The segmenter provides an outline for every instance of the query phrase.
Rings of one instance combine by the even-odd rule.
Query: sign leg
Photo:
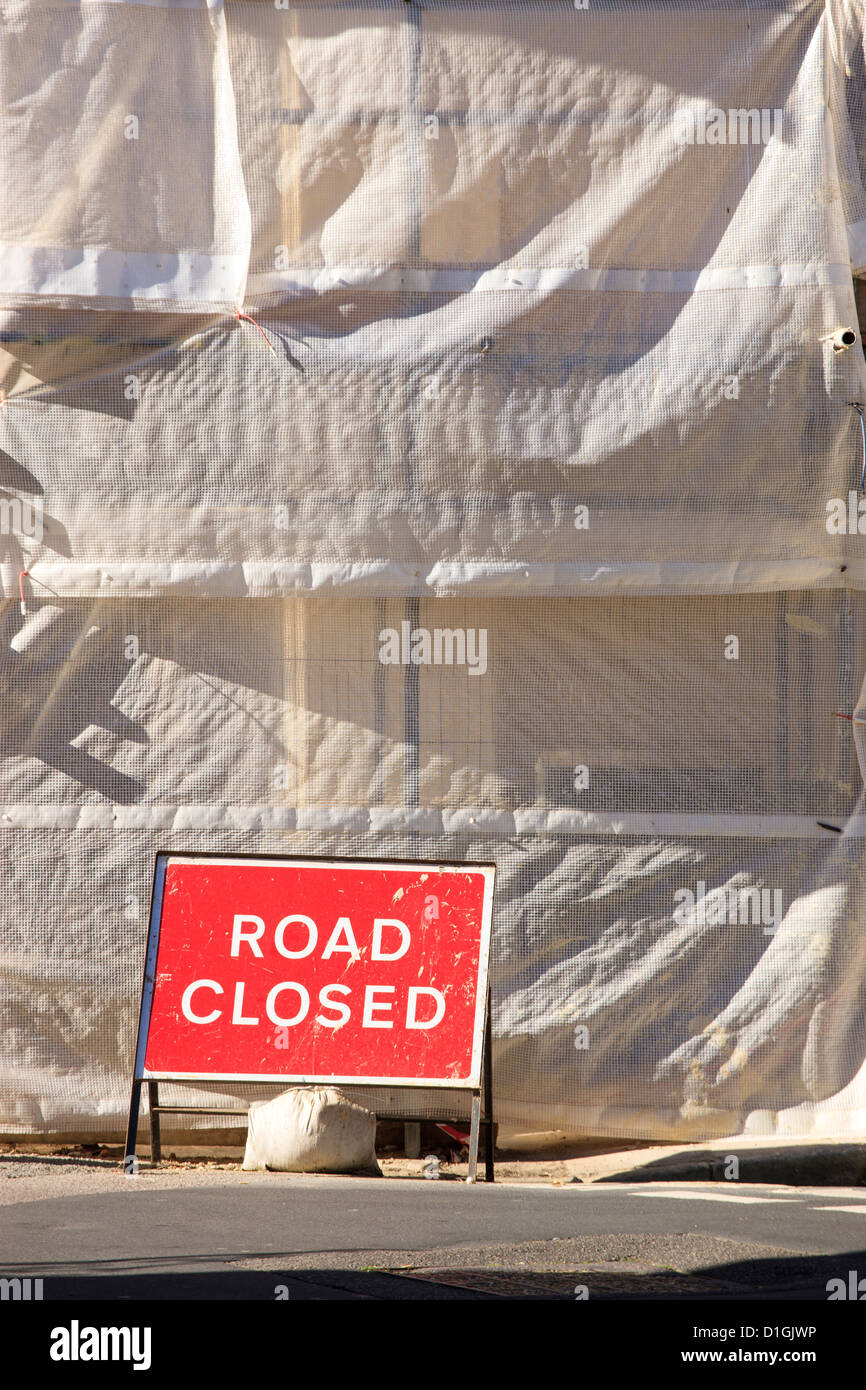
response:
[[[141,1082],[134,1080],[132,1084],[123,1166],[125,1174],[129,1176],[135,1174],[136,1164],[135,1152],[136,1146],[141,1094]]]
[[[479,1092],[474,1092],[472,1102],[469,1153],[469,1166],[466,1182],[471,1184],[476,1182],[480,1124],[481,1101]]]
[[[495,1130],[493,1118],[492,1050],[492,1032],[490,998],[488,993],[485,1030],[484,1069],[483,1081],[484,1094],[485,1136],[486,1140],[485,1159],[485,1182],[494,1183],[494,1164]]]
[[[148,1082],[148,1100],[150,1113],[151,1159],[153,1164],[158,1164],[161,1160],[160,1118],[158,1110],[158,1082]]]

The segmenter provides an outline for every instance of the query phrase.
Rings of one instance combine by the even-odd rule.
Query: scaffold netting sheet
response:
[[[126,1110],[154,854],[159,850],[496,861],[498,872],[491,962],[496,1116],[508,1128],[644,1138],[866,1133],[866,931],[863,772],[866,768],[866,368],[857,306],[866,278],[866,62],[862,5],[812,0],[423,0],[0,0],[0,846],[0,1134],[118,1133]]]

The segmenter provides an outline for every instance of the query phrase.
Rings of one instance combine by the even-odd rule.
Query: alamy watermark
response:
[[[827,1301],[866,1301],[866,1279],[860,1278],[857,1270],[848,1270],[847,1275],[847,1281],[840,1277],[830,1279],[826,1284]]]
[[[36,1279],[16,1277],[5,1277],[0,1279],[0,1301],[43,1301],[43,1278]]]
[[[0,535],[18,535],[31,539],[37,544],[42,544],[44,509],[42,499],[24,500],[17,497],[0,497]]]
[[[748,108],[724,109],[708,106],[692,106],[680,109],[675,114],[673,122],[675,140],[681,144],[715,145],[750,144],[767,144],[780,129],[785,115],[784,110],[779,108]]]
[[[131,1362],[134,1371],[151,1369],[152,1331],[151,1327],[129,1326],[81,1326],[79,1320],[73,1318],[68,1326],[61,1325],[52,1329],[49,1354],[52,1361],[118,1361]]]
[[[866,534],[866,497],[860,497],[856,491],[848,490],[847,501],[839,496],[827,500],[825,526],[828,533],[832,535],[849,535]]]
[[[675,907],[672,918],[679,924],[700,925],[717,925],[762,926],[764,934],[773,935],[783,918],[783,890],[748,886],[737,887],[727,886],[707,891],[706,881],[699,879],[694,890],[687,888],[678,889],[674,895]]]
[[[439,629],[413,628],[409,621],[403,621],[400,630],[385,627],[378,635],[380,663],[384,665],[426,665],[467,666],[469,676],[481,676],[487,671],[487,629]]]

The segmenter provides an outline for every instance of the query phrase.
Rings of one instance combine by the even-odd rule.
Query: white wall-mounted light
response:
[[[838,353],[850,349],[857,340],[856,331],[850,327],[840,327],[819,339],[820,342],[830,342],[834,352]]]

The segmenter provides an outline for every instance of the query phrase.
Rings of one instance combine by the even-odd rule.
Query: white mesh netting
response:
[[[157,848],[496,860],[499,872],[492,961],[497,1115],[513,1126],[647,1136],[866,1130],[862,784],[853,716],[866,664],[862,406],[866,383],[853,276],[866,271],[866,74],[862,7],[843,3],[622,3],[618,0],[415,2],[0,0],[0,522],[3,890],[0,1125],[5,1133],[117,1130],[125,1107],[153,857]],[[849,326],[858,341],[835,352],[832,333]]]

